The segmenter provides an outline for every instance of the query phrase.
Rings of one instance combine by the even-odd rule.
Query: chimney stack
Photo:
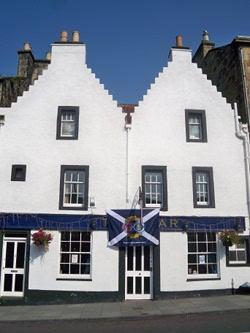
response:
[[[80,67],[86,64],[86,48],[84,44],[80,42],[80,35],[79,31],[73,31],[71,38],[71,33],[68,35],[67,31],[61,31],[60,36],[60,41],[55,42],[52,46],[51,53],[51,63],[52,67],[57,66],[60,68],[62,67],[62,63],[64,63],[64,70],[67,71],[77,70],[77,67],[81,68]],[[48,56],[46,60],[50,60]]]
[[[21,77],[31,78],[33,70],[34,60],[34,58],[32,53],[32,49],[30,43],[26,42],[23,45],[23,49],[18,51],[18,62],[17,75]]]
[[[60,35],[60,42],[67,42],[68,36],[68,35],[67,31],[62,31]]]

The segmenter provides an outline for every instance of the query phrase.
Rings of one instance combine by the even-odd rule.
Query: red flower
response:
[[[37,246],[48,246],[48,244],[52,241],[53,237],[52,237],[51,233],[46,233],[44,230],[40,229],[38,229],[40,230],[32,234],[32,239],[33,243]]]

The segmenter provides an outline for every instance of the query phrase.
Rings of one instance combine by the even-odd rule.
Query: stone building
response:
[[[23,50],[18,50],[18,60],[17,75],[13,77],[6,77],[0,76],[0,107],[10,107],[12,102],[16,102],[18,96],[22,95],[24,91],[28,90],[29,86],[33,84],[36,79],[42,74],[43,70],[48,68],[48,64],[50,63],[50,53],[46,54],[46,59],[35,59],[30,44],[26,42],[24,45]]]
[[[60,42],[52,44],[51,60],[47,68],[11,106],[0,108],[0,115],[6,120],[0,128],[0,228],[0,303],[42,303],[79,302],[103,300],[152,299],[214,293],[228,293],[249,280],[250,272],[249,214],[250,210],[249,158],[248,130],[239,124],[236,106],[232,108],[192,60],[191,49],[182,46],[180,36],[176,47],[171,48],[169,61],[138,105],[118,104],[86,65],[86,47],[80,40],[79,33],[74,32],[71,42],[63,33]],[[242,243],[222,245],[221,233],[229,230],[233,234],[238,233]]]
[[[207,30],[203,34],[203,38],[199,47],[193,57],[193,59],[208,77],[223,95],[229,103],[237,103],[239,113],[242,122],[246,123],[250,126],[250,36],[236,36],[231,43],[219,47],[215,47],[215,44],[209,40],[209,36]]]

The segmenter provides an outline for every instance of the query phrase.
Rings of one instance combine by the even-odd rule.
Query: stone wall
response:
[[[28,79],[24,77],[0,77],[0,107],[10,107],[12,102],[16,102],[17,97],[21,95],[22,95],[23,91],[28,89],[30,83],[29,79]]]
[[[29,89],[29,85],[34,83],[38,76],[42,74],[43,70],[48,68],[49,60],[36,60],[33,55],[31,51],[18,51],[18,61],[17,76],[11,77],[0,77],[0,107],[10,107],[12,103],[17,101],[17,97],[22,95],[24,91]]]
[[[243,44],[236,39],[232,43],[218,48],[213,48],[207,52],[203,53],[204,49],[202,42],[193,59],[203,71],[222,94],[226,98],[228,103],[237,103],[239,113],[242,122],[250,124],[249,114],[249,107],[248,100],[250,100],[249,90],[250,82],[250,48],[247,44]],[[243,65],[241,60],[240,51],[241,47],[243,51]],[[246,80],[244,85],[243,66],[246,73]]]

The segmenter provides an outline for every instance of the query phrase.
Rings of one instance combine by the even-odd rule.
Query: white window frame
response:
[[[85,188],[86,178],[86,174],[85,170],[78,169],[69,169],[64,171],[63,180],[63,207],[82,207],[84,206],[85,196]],[[81,203],[76,203],[68,202],[70,203],[65,202],[66,194],[70,194],[70,198],[72,198],[72,195],[75,194],[77,195],[77,198],[79,198],[81,193],[82,193],[83,202]],[[72,180],[73,176],[73,172],[77,172],[78,173],[77,178],[76,182]],[[84,181],[80,181],[79,178],[79,173],[82,172],[84,173]],[[67,172],[71,172],[71,180],[66,180],[66,174]],[[68,185],[70,185],[70,189],[71,189],[69,193],[66,193],[67,184]],[[76,192],[73,192],[73,189],[75,185],[77,188]],[[79,191],[79,187],[82,186],[82,192]]]
[[[79,107],[77,106],[60,106],[58,107],[57,120],[56,139],[59,140],[78,140],[79,126]],[[74,128],[71,134],[69,131],[67,134],[64,130],[64,124],[74,124]]]
[[[189,138],[191,140],[195,140],[199,141],[202,140],[203,136],[202,121],[202,115],[198,113],[189,113],[188,116]],[[192,131],[191,129],[194,127],[197,127],[199,130],[199,137],[196,137],[191,135]],[[192,118],[196,118],[196,121],[192,122]]]
[[[214,188],[213,169],[212,167],[200,166],[194,166],[192,167],[193,189],[193,202],[194,208],[215,208],[215,197]],[[203,179],[202,175],[204,175]]]
[[[196,198],[196,202],[197,206],[209,206],[211,202],[210,201],[210,186],[209,173],[206,171],[197,171],[195,174],[195,178]],[[207,197],[207,201],[203,200],[201,200],[203,196],[203,198]],[[203,178],[202,180],[198,180],[197,178]],[[205,178],[206,176],[206,180],[205,182]]]
[[[71,240],[72,234],[72,232],[76,232],[85,233],[88,231],[80,231],[74,230],[76,231],[60,231],[59,242],[59,253],[58,278],[61,279],[67,279],[78,280],[76,279],[83,280],[88,280],[92,278],[92,248],[93,240],[92,242],[93,237],[93,233],[92,232],[88,232],[90,235],[90,240],[88,241],[81,241],[81,237],[79,243],[85,242],[83,243],[90,243],[90,252],[84,251],[62,251],[61,247],[61,243],[64,242],[69,242],[69,243],[73,242],[77,242],[78,241],[73,241]],[[90,261],[88,265],[90,266],[90,273],[88,274],[83,274],[79,273],[79,274],[62,273],[60,272],[61,268],[61,264],[72,264],[72,260],[72,255],[77,255],[79,259],[79,257],[85,254],[89,254],[90,256]],[[62,262],[61,261],[61,255],[63,254],[68,254],[71,259],[71,262],[66,263]],[[70,240],[68,241],[63,241],[62,238],[62,232],[69,232],[70,234]],[[79,266],[82,264],[78,262]]]
[[[76,128],[77,124],[76,120],[75,111],[73,110],[62,110],[61,114],[60,125],[60,137],[65,138],[72,138],[76,136]],[[74,123],[74,132],[71,134],[64,134],[63,131],[63,125],[66,123]]]
[[[186,137],[186,141],[188,142],[199,143],[203,143],[207,142],[207,136],[206,119],[206,115],[205,110],[189,109],[185,109],[185,117]],[[194,128],[195,126],[198,130],[198,136],[194,135],[193,134],[192,128]]]
[[[164,201],[163,194],[163,175],[162,171],[158,170],[151,170],[149,171],[145,171],[144,178],[145,194],[145,207],[161,207],[163,204],[163,199]],[[160,175],[161,177],[161,182],[156,179],[156,181],[152,181],[152,176],[158,177]],[[148,194],[150,197],[150,203],[146,203],[146,198]],[[152,199],[153,195],[156,197],[156,203],[152,203]],[[146,188],[147,184],[150,188],[150,192],[146,192]],[[158,203],[158,195],[161,195],[161,203]],[[148,182],[146,181],[146,177],[148,176],[150,177],[150,181]],[[152,189],[155,185],[156,189],[155,191],[152,191]],[[158,190],[158,187],[161,187],[161,191]]]
[[[243,243],[237,244],[233,244],[232,246],[228,247],[228,263],[231,265],[246,265],[247,263],[247,244],[245,240],[244,239]],[[244,252],[245,254],[245,260],[238,260],[238,253],[240,252]],[[236,260],[230,260],[230,252],[235,252],[236,254]],[[239,248],[240,245],[244,245],[244,248]]]
[[[194,232],[192,233],[196,235],[196,239],[195,242],[189,242],[187,233],[187,273],[188,279],[200,279],[198,280],[207,279],[215,279],[219,277],[219,274],[218,245],[217,233],[212,233],[215,234],[215,241],[209,241],[208,238],[208,234],[212,234],[210,232]],[[195,262],[197,263],[189,263],[189,260],[188,255],[196,255],[198,259],[201,256],[205,256],[205,262],[209,254],[215,254],[216,256],[216,263],[212,263],[208,263],[208,259],[205,264],[207,267],[207,271],[208,269],[208,265],[211,264],[209,265],[215,264],[217,268],[217,273],[207,273],[203,274],[198,272],[198,266],[202,264],[197,261]],[[195,243],[196,245],[196,251],[194,252],[189,252],[188,247],[189,243]],[[199,251],[198,248],[198,243],[206,243],[206,251]],[[204,233],[206,236],[206,241],[198,241],[198,234],[200,233]],[[208,251],[208,245],[209,243],[213,243],[216,247],[216,251]],[[197,266],[196,273],[189,273],[191,272],[189,266]]]

